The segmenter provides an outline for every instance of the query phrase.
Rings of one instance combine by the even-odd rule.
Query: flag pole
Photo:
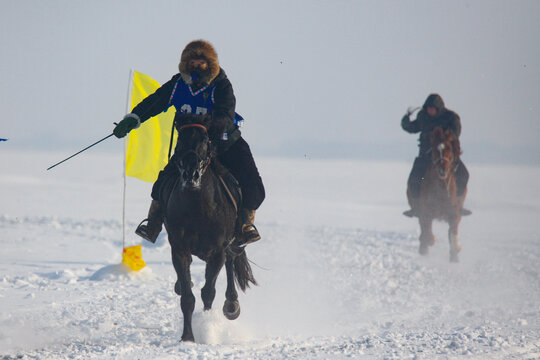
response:
[[[126,137],[124,143],[123,168],[123,195],[122,218],[122,255],[125,247],[125,218],[126,210],[125,212],[126,202],[126,165],[127,167],[126,160],[128,140],[128,137]],[[130,70],[129,77],[127,94],[126,105],[126,113],[129,113],[131,110],[131,97],[133,89],[133,82],[134,70],[132,67]]]
[[[171,156],[173,141],[174,134],[175,128],[175,122],[173,118],[172,124],[170,140],[168,154],[167,160],[170,160]]]

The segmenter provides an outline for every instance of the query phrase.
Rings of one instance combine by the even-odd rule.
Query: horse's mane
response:
[[[181,124],[177,123],[176,122],[175,126],[178,132],[182,126],[187,125],[196,124],[205,126],[211,139],[212,139],[212,132],[217,131],[221,131],[218,129],[216,130],[213,125],[211,120],[211,116],[207,114],[203,115],[200,115],[188,113],[183,115]],[[215,146],[211,140],[210,144],[211,148],[211,167],[218,176],[223,176],[230,172],[218,159],[217,154],[217,150]]]
[[[181,121],[175,123],[175,126],[178,132],[181,127],[185,125],[196,124],[205,126],[207,130],[209,136],[212,141],[220,139],[226,127],[223,121],[217,121],[213,119],[211,115],[207,114],[202,115],[189,113],[185,113],[180,117]]]
[[[212,156],[212,161],[210,165],[216,174],[216,175],[223,176],[231,172],[219,161],[219,160],[216,156]]]
[[[175,126],[178,132],[182,126],[192,124],[197,124],[202,125],[206,127],[208,127],[211,118],[209,114],[201,115],[193,114],[189,113],[185,113],[180,117],[181,121],[175,121]]]

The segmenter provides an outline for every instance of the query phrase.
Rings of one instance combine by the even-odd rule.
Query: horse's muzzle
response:
[[[199,190],[201,187],[201,178],[202,180],[201,172],[200,170],[196,170],[191,174],[190,175],[188,171],[185,170],[181,171],[181,184],[183,189],[194,190]]]
[[[182,182],[182,188],[186,190],[200,190],[200,184],[198,184],[192,181],[184,181],[186,182]]]
[[[448,169],[442,168],[438,168],[437,171],[438,177],[442,180],[446,179],[446,176],[447,178],[449,172]]]

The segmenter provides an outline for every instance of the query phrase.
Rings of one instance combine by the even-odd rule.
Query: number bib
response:
[[[176,84],[169,102],[169,106],[174,105],[177,111],[184,113],[190,113],[200,115],[211,113],[214,104],[213,95],[214,87],[208,88],[206,86],[194,92],[189,85],[188,85],[180,78]]]

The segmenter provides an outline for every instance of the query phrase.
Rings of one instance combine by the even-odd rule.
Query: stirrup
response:
[[[239,246],[244,247],[247,245],[257,241],[261,239],[261,237],[258,231],[258,230],[254,224],[244,224],[242,227],[242,237],[237,243]]]
[[[417,216],[416,212],[412,209],[411,209],[404,211],[403,214],[404,215],[408,217],[412,217],[410,218]]]
[[[144,239],[152,243],[156,243],[157,236],[153,239],[148,233],[148,223],[149,219],[147,218],[143,220],[142,220],[135,230],[135,233]],[[147,225],[142,223],[147,222]]]
[[[261,239],[261,237],[255,225],[251,224],[244,224],[242,227],[242,232],[240,237],[233,239],[228,247],[229,252],[234,255],[238,255],[242,253],[247,245],[255,242]],[[256,235],[249,237],[249,233],[247,234],[243,232],[247,228],[254,228],[250,232],[251,234],[255,233]]]
[[[463,216],[468,216],[472,214],[472,211],[465,208],[461,208],[460,210],[460,214]]]

